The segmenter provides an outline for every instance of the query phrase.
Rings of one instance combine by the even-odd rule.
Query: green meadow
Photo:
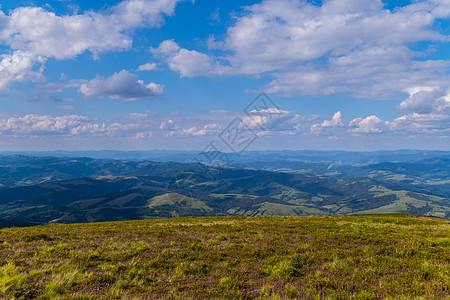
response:
[[[232,217],[184,218],[61,225],[57,224],[20,228],[0,229],[0,299],[249,299],[450,299],[450,220],[402,214],[398,215],[323,216],[313,217]]]

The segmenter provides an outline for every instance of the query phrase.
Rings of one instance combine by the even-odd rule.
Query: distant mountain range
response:
[[[231,163],[229,168],[216,168],[198,163],[162,162],[143,160],[127,160],[42,156],[29,156],[17,154],[0,155],[0,226],[9,222],[42,223],[58,222],[65,223],[174,217],[179,216],[215,216],[238,215],[254,216],[283,215],[333,215],[404,212],[450,218],[450,156],[445,152],[422,153],[410,152],[410,160],[394,160],[398,153],[383,152],[355,154],[352,166],[342,162],[351,160],[349,153],[332,152],[327,160],[322,152],[309,154],[310,161],[301,161],[290,152],[258,153],[247,158],[243,156]],[[332,162],[333,155],[340,160]],[[378,161],[369,165],[368,161]]]
[[[386,162],[409,162],[446,156],[450,157],[450,151],[414,150],[405,149],[407,150],[383,151],[361,152],[340,151],[294,150],[274,151],[246,151],[239,155],[231,153],[227,153],[230,160],[237,163],[263,161],[284,160],[328,164],[339,163],[347,165],[365,165]],[[58,157],[87,157],[99,159],[138,160],[146,160],[163,162],[172,161],[186,163],[198,162],[201,151],[163,150],[131,151],[99,150],[92,150],[90,151],[17,151],[13,152],[9,151],[0,152],[5,155],[43,156]]]

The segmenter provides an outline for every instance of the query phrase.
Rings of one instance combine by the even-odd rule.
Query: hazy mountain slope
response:
[[[446,156],[411,162],[386,162],[362,166],[351,166],[338,163],[331,164],[303,162],[287,160],[274,160],[249,162],[236,164],[238,167],[290,173],[310,174],[337,178],[368,177],[389,184],[393,184],[401,187],[407,190],[421,193],[432,194],[443,197],[450,197],[450,158]]]
[[[4,187],[27,186],[41,183],[58,181],[78,178],[82,178],[102,176],[125,176],[172,173],[188,170],[195,170],[199,171],[204,168],[197,164],[186,164],[171,162],[131,161],[126,161],[107,159],[96,159],[84,157],[80,158],[52,157],[37,157],[18,155],[0,155],[0,187]]]
[[[346,151],[331,151],[301,150],[293,151],[289,150],[271,151],[246,151],[239,155],[231,153],[227,154],[230,160],[239,163],[245,163],[261,161],[284,160],[317,163],[331,164],[339,162],[343,164],[356,166],[373,164],[385,162],[409,162],[446,156],[450,156],[450,151],[414,150],[407,150],[379,151],[364,152]],[[89,157],[97,159],[135,160],[147,160],[163,162],[172,161],[180,162],[184,163],[189,162],[196,162],[200,157],[200,151],[164,150],[134,151],[124,151],[101,150],[97,151],[41,151],[3,152],[3,154],[15,155],[18,154],[29,156],[40,156],[65,157],[69,158],[74,157]]]

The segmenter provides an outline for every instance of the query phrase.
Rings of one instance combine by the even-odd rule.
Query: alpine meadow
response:
[[[450,0],[54,0],[0,0],[0,299],[82,300],[111,299],[204,299],[407,300],[450,299]]]

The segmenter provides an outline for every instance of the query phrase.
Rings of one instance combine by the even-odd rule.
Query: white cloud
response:
[[[148,128],[148,124],[129,124],[111,123],[113,124],[100,123],[96,120],[85,116],[73,115],[55,116],[30,114],[22,117],[6,117],[0,120],[0,135],[16,137],[45,136],[62,136],[71,137],[83,135],[92,137],[103,136],[116,137],[124,134],[133,135],[138,131],[140,132],[144,129]],[[62,109],[74,109],[69,106]]]
[[[338,110],[333,116],[331,120],[325,120],[321,123],[312,125],[310,131],[315,134],[319,134],[321,133],[323,128],[336,127],[341,127],[345,126],[343,122],[343,118],[342,113]]]
[[[35,57],[21,51],[16,51],[10,55],[8,54],[0,55],[0,96],[7,93],[10,87],[13,82],[36,81],[42,79],[43,77],[40,72],[33,71],[33,66],[37,63],[44,63],[45,59],[41,57]]]
[[[256,111],[256,110],[249,111],[249,116],[244,117],[243,121],[247,126],[256,131],[262,130],[264,135],[271,134],[294,134],[300,132],[303,125],[317,119],[316,116],[310,115],[301,115],[291,112],[275,108],[269,108]]]
[[[136,140],[143,139],[147,139],[152,137],[153,136],[151,132],[139,132],[135,134],[132,138],[132,139]]]
[[[200,136],[213,135],[218,134],[220,129],[222,129],[222,124],[213,123],[212,124],[208,124],[201,126],[193,126],[189,128],[180,130],[171,134],[171,135],[190,136]]]
[[[412,55],[411,51],[404,47],[399,48],[375,48],[368,50],[359,50],[342,57],[328,59],[328,66],[322,67],[312,64],[298,67],[296,70],[274,73],[275,78],[267,87],[268,92],[283,92],[287,95],[305,94],[310,95],[325,95],[343,93],[362,98],[385,99],[396,97],[396,93],[401,92],[410,87],[422,84],[434,84],[443,86],[447,85],[447,79],[450,79],[446,73],[446,69],[450,66],[449,62],[442,61],[432,62],[427,61],[415,62],[411,61]]]
[[[0,113],[0,135],[6,137],[37,137],[54,136],[75,137],[79,136],[94,137],[104,136],[111,140],[118,139],[140,140],[149,138],[162,139],[169,137],[194,137],[198,138],[218,136],[237,115],[257,134],[271,138],[279,138],[292,135],[292,139],[284,140],[292,142],[326,137],[331,140],[342,140],[368,137],[373,138],[378,135],[383,138],[391,137],[400,140],[414,136],[447,138],[450,134],[450,116],[446,114],[431,113],[427,114],[407,114],[390,121],[383,120],[374,115],[360,118],[356,118],[348,122],[343,122],[342,114],[338,112],[331,118],[318,123],[319,117],[312,115],[300,115],[287,111],[273,109],[260,113],[262,119],[248,117],[243,113],[222,112],[209,112],[198,115],[191,115],[155,116],[148,118],[151,113],[134,113],[123,116],[123,123],[105,123],[89,117],[74,115],[53,116],[32,114],[19,117],[11,117]],[[73,107],[62,107],[67,110]]]
[[[110,17],[113,24],[117,24],[120,29],[132,29],[140,27],[159,27],[164,21],[164,16],[172,16],[174,13],[176,5],[181,2],[186,0],[125,0],[113,8],[113,12]]]
[[[149,114],[147,113],[129,113],[123,118],[130,120],[144,120],[148,118]]]
[[[223,48],[225,44],[223,41],[217,41],[214,35],[212,34],[210,34],[206,42],[207,44],[208,49],[216,50],[217,49],[223,49]]]
[[[36,56],[53,57],[59,59],[73,58],[89,49],[95,56],[105,51],[127,49],[131,46],[131,38],[121,32],[121,29],[111,23],[107,16],[91,12],[82,15],[66,16],[58,16],[39,7],[21,7],[12,11],[10,15],[8,24],[2,34],[7,36],[3,41],[13,49],[19,49]]]
[[[450,129],[450,115],[446,114],[433,113],[425,114],[412,113],[397,118],[390,122],[389,126],[392,131],[400,133],[404,132],[413,133],[422,133],[426,134],[439,133],[443,133],[450,134],[449,127]]]
[[[432,7],[413,4],[392,12],[385,10],[382,1],[365,0],[357,2],[344,0],[336,0],[324,1],[322,6],[318,6],[297,0],[268,0],[248,8],[248,14],[238,19],[235,25],[228,30],[225,48],[234,52],[243,70],[250,73],[271,71],[310,61],[324,57],[341,57],[362,50],[396,47],[420,40],[439,40],[444,38],[432,30],[432,25],[435,18],[428,10]]]
[[[179,128],[175,122],[174,121],[174,120],[169,119],[169,120],[161,122],[160,126],[159,127],[160,130],[170,131],[174,131],[178,129],[180,129]]]
[[[30,71],[37,62],[43,64],[46,58],[67,59],[74,58],[88,50],[96,57],[105,52],[125,50],[130,48],[132,44],[132,38],[131,34],[134,29],[141,27],[159,27],[164,21],[164,16],[172,16],[177,3],[184,0],[125,0],[108,10],[98,12],[88,11],[82,14],[67,15],[59,16],[54,13],[39,7],[19,7],[13,10],[7,16],[0,10],[0,43],[9,47],[13,50],[13,55],[3,55],[0,82],[0,94],[5,94],[13,82],[31,80],[40,75]]]
[[[376,116],[372,115],[365,118],[358,118],[351,121],[348,126],[350,127],[354,127],[356,128],[350,130],[353,132],[358,133],[380,133],[386,131],[389,127],[389,122],[381,120]]]
[[[438,87],[416,87],[408,90],[408,92],[410,95],[407,99],[401,102],[395,109],[399,112],[414,112],[422,114],[435,113],[450,113],[450,91],[446,91]]]
[[[257,111],[250,111],[248,115],[242,112],[238,113],[234,113],[229,111],[211,111],[197,115],[185,115],[181,114],[173,116],[169,119],[165,118],[158,123],[158,131],[165,136],[198,136],[219,135],[237,116],[243,121],[247,128],[249,128],[255,133],[259,135],[293,135],[301,132],[308,123],[317,120],[318,117],[314,115],[300,115],[295,113],[274,108],[270,108]]]
[[[157,70],[158,68],[156,63],[148,63],[141,65],[138,67],[138,71],[146,71]]]
[[[326,120],[322,123],[322,127],[343,126],[343,117],[341,112],[339,111],[335,113],[330,121]]]
[[[9,16],[0,16],[1,20],[5,25],[1,31],[0,38],[13,49],[19,49],[36,56],[53,57],[59,59],[73,58],[87,50],[96,55],[106,51],[127,49],[131,46],[132,40],[129,31],[139,27],[159,27],[164,20],[165,15],[173,15],[175,7],[180,0],[126,0],[107,11],[97,12],[89,11],[83,14],[58,16],[42,8],[36,7],[19,7],[12,11]]]
[[[338,112],[330,120],[326,120],[321,123],[312,125],[310,130],[312,134],[319,135],[331,135],[336,136],[345,135],[345,131],[355,135],[387,133],[398,135],[398,136],[416,134],[442,134],[446,135],[450,133],[450,115],[439,113],[427,113],[423,114],[415,113],[403,115],[391,121],[385,121],[374,115],[368,116],[364,118],[356,118],[347,123],[342,122],[342,113]],[[329,131],[323,132],[326,127]]]
[[[93,133],[94,134],[105,133],[107,130],[106,126],[93,123],[91,122],[94,121],[86,117],[75,115],[70,115],[58,117],[52,117],[48,115],[39,115],[32,114],[21,117],[12,117],[4,119],[0,119],[0,134],[5,135],[18,135],[16,136],[24,135],[24,136],[32,134],[68,134],[77,133],[81,131]]]
[[[182,76],[215,76],[243,74],[252,75],[268,74],[274,79],[265,89],[270,92],[281,92],[289,96],[309,94],[316,95],[344,93],[359,97],[370,98],[390,98],[407,89],[421,84],[445,87],[450,80],[448,73],[450,62],[442,60],[415,60],[424,53],[411,50],[410,45],[422,41],[446,42],[450,38],[440,33],[433,27],[437,18],[448,18],[450,14],[449,6],[446,1],[427,1],[415,2],[391,11],[384,8],[382,0],[364,0],[360,1],[340,0],[323,1],[321,6],[302,0],[265,0],[260,3],[247,7],[228,30],[223,41],[217,41],[212,35],[208,40],[209,49],[221,48],[226,54],[219,59],[197,51],[180,48],[174,41],[166,41],[154,52],[155,56],[166,52],[166,56],[158,56]],[[161,51],[163,45],[167,51]]]
[[[189,50],[181,48],[172,40],[166,40],[161,43],[158,48],[153,48],[150,50],[154,56],[161,59],[166,62],[170,69],[179,73],[183,77],[223,75],[229,72],[230,68],[221,64],[213,58],[209,56],[194,50]]]
[[[81,85],[78,91],[86,97],[95,98],[100,98],[107,97],[115,99],[121,99],[131,101],[156,97],[161,95],[163,91],[163,86],[154,83],[144,84],[144,82],[139,79],[137,75],[132,74],[125,70],[123,70],[118,73],[115,73],[109,77],[106,78],[99,76]]]

